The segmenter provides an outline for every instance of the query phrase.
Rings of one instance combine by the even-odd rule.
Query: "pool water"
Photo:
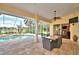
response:
[[[20,39],[32,39],[33,37],[33,35],[23,35],[25,36],[21,35],[12,35],[12,36],[0,37],[0,42],[9,41],[9,40]]]

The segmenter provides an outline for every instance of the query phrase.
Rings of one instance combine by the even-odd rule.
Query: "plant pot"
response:
[[[77,42],[78,38],[77,35],[74,35],[73,37],[73,41]]]

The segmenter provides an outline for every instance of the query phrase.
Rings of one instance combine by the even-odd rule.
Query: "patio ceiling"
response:
[[[57,12],[57,16],[61,16],[61,17],[69,14],[75,11],[78,6],[78,3],[9,3],[11,4],[7,4],[15,7],[16,7],[23,10],[28,11],[32,13],[40,15],[46,18],[51,19],[54,17],[53,11],[56,10]]]
[[[13,15],[23,17],[23,18],[26,17],[26,18],[29,17],[35,20],[41,20],[48,23],[51,23],[51,21],[44,17],[37,14],[32,13],[28,11],[26,11],[22,9],[9,5],[1,3],[0,4],[0,9],[1,13],[5,12],[6,13],[9,15]]]

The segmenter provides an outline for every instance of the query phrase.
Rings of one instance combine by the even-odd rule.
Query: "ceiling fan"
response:
[[[56,16],[56,10],[52,12],[54,12],[54,17],[53,18],[54,20],[58,19],[62,19],[60,18],[62,17]]]

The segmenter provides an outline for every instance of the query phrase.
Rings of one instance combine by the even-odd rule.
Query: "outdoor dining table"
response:
[[[61,36],[55,36],[51,37],[41,37],[43,38],[42,43],[43,41],[43,48],[44,48],[50,51],[55,48],[60,48],[61,44],[62,44],[62,40]]]

